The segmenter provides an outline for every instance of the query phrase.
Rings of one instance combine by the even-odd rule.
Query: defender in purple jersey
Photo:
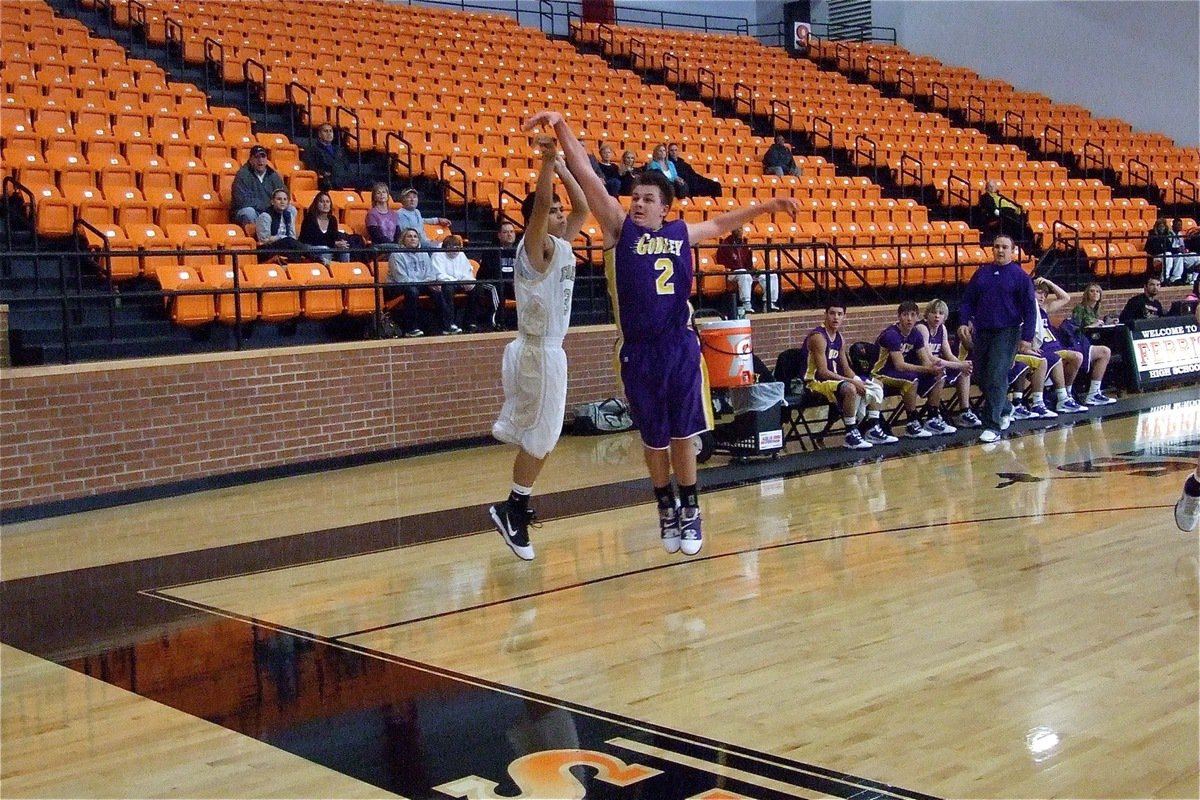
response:
[[[734,210],[696,224],[665,220],[675,195],[670,182],[660,172],[648,171],[634,179],[628,213],[606,190],[602,179],[592,170],[587,154],[560,113],[545,110],[530,117],[523,126],[527,131],[546,126],[553,128],[570,169],[583,189],[593,213],[603,230],[606,270],[620,337],[617,344],[620,375],[632,415],[641,432],[646,463],[658,504],[662,541],[665,550],[694,556],[703,546],[698,498],[695,436],[711,427],[711,408],[696,335],[690,326],[690,297],[693,284],[692,245],[703,240],[718,239],[762,214],[795,213],[800,206],[792,198],[776,198],[758,205]],[[672,472],[679,491],[679,501],[672,485]]]

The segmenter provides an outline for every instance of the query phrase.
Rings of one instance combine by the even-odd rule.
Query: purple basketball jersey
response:
[[[686,222],[679,220],[668,221],[656,231],[641,227],[626,217],[617,244],[605,253],[606,272],[611,300],[622,336],[627,343],[660,338],[688,327],[691,311],[689,300],[693,286],[693,264]]]

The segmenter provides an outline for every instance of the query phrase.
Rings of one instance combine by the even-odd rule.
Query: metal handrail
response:
[[[13,191],[23,196],[23,202],[28,209],[33,234],[34,252],[39,252],[39,238],[37,230],[36,207],[36,200],[32,190],[25,186],[12,176],[4,176],[0,186],[0,193],[3,197],[7,207],[11,207],[9,201]],[[6,227],[6,242],[8,249],[12,251],[12,227],[11,222]]]
[[[356,158],[356,176],[361,180],[363,171],[361,121],[360,116],[356,110],[339,104],[334,109],[334,126],[338,136],[338,140],[344,148],[347,138],[353,141]],[[348,116],[353,125],[352,130],[342,124],[342,116]],[[311,133],[310,134],[310,145],[312,144]]]
[[[174,19],[169,16],[164,16],[164,22],[166,45],[169,54],[173,45],[177,46],[179,50],[179,64],[181,68],[186,66],[185,51],[186,47],[186,43],[184,39],[185,34],[183,24]]]
[[[384,148],[388,161],[388,187],[390,193],[397,167],[403,166],[406,172],[410,176],[414,175],[413,166],[412,145],[400,132],[388,131],[385,136],[384,143]],[[392,145],[394,141],[397,145],[397,150],[393,152]],[[402,156],[401,151],[407,154]]]
[[[772,128],[777,132],[781,131],[788,131],[789,133],[793,130],[794,118],[794,114],[790,102],[773,98],[770,103]]]
[[[733,97],[733,110],[736,115],[739,111],[740,101],[744,102],[747,108],[747,113],[750,117],[754,115],[754,89],[749,85],[741,81],[736,81],[732,87]],[[739,95],[739,88],[745,91],[745,96]]]
[[[964,111],[964,118],[967,123],[971,125],[976,124],[974,117],[978,117],[977,123],[980,125],[986,124],[986,102],[984,98],[975,94],[968,94]]]
[[[1014,110],[1006,110],[1003,116],[1001,126],[1001,139],[1012,139],[1019,143],[1024,137],[1024,116],[1021,112]]]
[[[1089,139],[1084,142],[1081,163],[1082,168],[1086,171],[1087,169],[1092,168],[1102,171],[1108,167],[1107,158],[1104,148]]]
[[[664,82],[670,87],[672,86],[672,73],[677,77],[673,88],[677,91],[684,85],[682,64],[678,56],[674,53],[669,51],[662,54],[664,78]]]
[[[897,74],[897,84],[898,92],[902,98],[906,98],[913,99],[917,97],[917,89],[915,72],[905,67],[899,67]],[[908,94],[904,93],[906,88],[910,88]]]
[[[860,157],[866,159],[872,171],[872,181],[878,183],[879,171],[877,158],[878,152],[878,145],[874,140],[862,134],[855,136],[854,142],[853,161],[856,168],[856,174],[861,174],[861,169],[863,165],[858,162]],[[862,144],[866,144],[870,147],[865,149]]]
[[[452,194],[461,198],[464,208],[464,218],[469,212],[468,181],[467,171],[448,158],[443,157],[439,164],[439,179],[444,187],[441,204],[443,218],[447,216],[447,207],[448,195]],[[452,186],[449,179],[448,170],[452,170],[458,173],[462,179],[462,189]]]
[[[818,148],[818,143],[825,140],[828,144],[829,161],[834,160],[834,144],[833,135],[834,127],[832,123],[822,117],[814,117],[812,121],[811,134],[812,146],[815,152]]]
[[[1139,158],[1133,157],[1127,163],[1128,185],[1134,185],[1134,181],[1140,179],[1145,186],[1154,186],[1153,172],[1151,166]]]
[[[262,101],[262,113],[266,115],[267,105],[266,101],[267,89],[267,82],[269,75],[267,68],[260,60],[248,56],[242,63],[242,72],[244,87],[244,102],[248,114],[253,114],[253,102],[252,91],[257,85]],[[257,78],[251,73],[255,71],[259,74]]]
[[[224,44],[211,36],[206,36],[203,41],[204,61],[204,79],[205,95],[212,96],[210,80],[213,65],[218,65],[221,71],[223,81],[223,74],[225,54]],[[219,57],[213,56],[214,51]]]
[[[1060,126],[1048,124],[1043,129],[1042,141],[1042,151],[1047,154],[1051,154],[1050,145],[1056,145],[1058,154],[1065,153],[1065,130]],[[1057,135],[1052,137],[1052,133]]]
[[[295,80],[290,80],[286,87],[286,95],[290,104],[304,109],[304,118],[310,125],[312,118],[312,91],[306,86]],[[293,113],[290,117],[290,138],[294,141],[296,137],[296,127],[295,116]],[[297,99],[299,92],[304,94],[304,102],[300,103]]]
[[[700,67],[697,71],[697,89],[702,100],[704,96],[704,90],[707,89],[711,92],[712,100],[712,110],[716,110],[719,98],[719,89],[715,72],[707,67]]]
[[[924,204],[925,187],[923,159],[911,155],[906,151],[901,154],[898,169],[897,182],[903,184],[904,177],[911,177],[918,188],[920,202]],[[909,166],[915,164],[915,169]]]
[[[950,90],[948,85],[939,81],[931,81],[930,86],[930,106],[932,111],[939,111],[938,102],[940,98],[943,102],[943,107],[939,110],[942,112],[949,112],[951,107]]]

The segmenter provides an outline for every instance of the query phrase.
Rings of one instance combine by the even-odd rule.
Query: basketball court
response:
[[[535,562],[518,561],[491,528],[484,509],[507,492],[511,449],[485,446],[5,526],[3,541],[3,792],[6,797],[178,797],[639,798],[1198,797],[1197,538],[1177,533],[1169,511],[1200,447],[1200,404],[1191,388],[1125,399],[1103,420],[1079,417],[982,447],[968,433],[893,457],[836,451],[733,466],[718,456],[702,471],[705,548],[693,559],[662,552],[636,434],[563,439],[538,487]]]

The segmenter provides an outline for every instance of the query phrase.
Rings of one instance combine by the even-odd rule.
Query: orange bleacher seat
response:
[[[288,264],[287,271],[297,285],[304,287],[301,291],[301,304],[303,316],[310,319],[324,319],[343,313],[343,292],[336,289],[315,289],[310,287],[326,286],[336,283],[324,265],[314,263]]]
[[[292,287],[292,291],[262,291],[259,298],[259,318],[267,322],[283,322],[293,319],[301,314],[300,294],[295,289],[297,285],[285,268],[276,264],[263,264],[256,263],[241,265],[241,273],[246,286],[257,289],[278,289]]]
[[[254,251],[257,243],[252,237],[248,236],[240,225],[229,222],[209,223],[205,228],[210,239],[223,250]],[[255,258],[254,253],[241,253],[237,258],[239,264]],[[220,258],[221,264],[232,264],[232,255],[225,255]]]
[[[180,325],[191,326],[206,324],[215,318],[215,297],[211,295],[171,295],[164,297],[164,304],[173,322]],[[157,279],[164,292],[173,292],[183,290],[213,288],[202,282],[198,268],[186,266],[169,269],[160,269],[157,273]],[[210,264],[212,270],[220,272],[220,265]]]
[[[215,262],[219,254],[213,252],[207,253],[192,253],[188,251],[217,250],[217,245],[209,236],[205,229],[198,224],[181,223],[162,226],[168,240],[172,245],[181,247],[184,251],[180,259],[184,266]]]
[[[142,274],[149,278],[154,278],[159,268],[171,268],[179,265],[179,254],[174,252],[162,252],[175,249],[177,245],[169,239],[163,229],[153,224],[142,223],[122,226],[128,238],[140,250],[141,268]],[[149,253],[145,251],[160,251]]]
[[[84,236],[89,248],[94,251],[100,251],[106,248],[116,252],[97,257],[97,264],[103,274],[107,275],[112,281],[121,281],[138,277],[141,273],[141,265],[135,244],[131,242],[119,226],[109,224],[94,226],[102,232],[99,237],[94,231],[84,228]]]
[[[63,195],[73,208],[73,215],[85,220],[94,225],[103,225],[115,223],[115,210],[114,205],[97,187],[69,185],[63,188]]]
[[[235,271],[230,264],[210,264],[197,268],[201,279],[208,287],[215,289],[226,290],[216,296],[216,317],[219,322],[230,324],[252,322],[258,318],[258,297],[257,292],[245,289],[239,279],[238,284],[244,289],[236,294],[232,291],[235,286]]]

